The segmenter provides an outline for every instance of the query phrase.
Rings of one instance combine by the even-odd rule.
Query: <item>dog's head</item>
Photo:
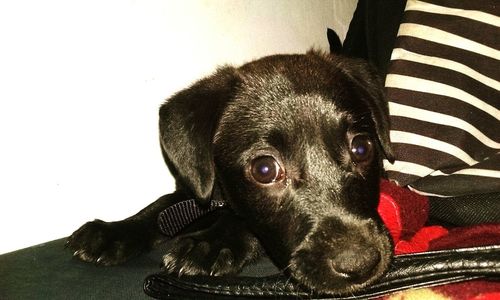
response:
[[[244,218],[275,263],[301,284],[318,291],[340,293],[355,291],[378,278],[388,267],[392,251],[389,238],[377,213],[379,182],[382,172],[382,158],[393,159],[389,141],[388,112],[381,85],[374,72],[364,63],[356,60],[310,52],[305,55],[279,55],[267,57],[236,68],[226,67],[171,98],[161,109],[161,140],[166,160],[180,186],[192,192],[202,203],[208,201],[215,189],[219,190],[235,212]]]

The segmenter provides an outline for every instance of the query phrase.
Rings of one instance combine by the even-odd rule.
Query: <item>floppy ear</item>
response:
[[[164,158],[170,170],[177,181],[177,185],[190,190],[196,198],[204,203],[208,202],[211,196],[215,180],[215,173],[212,149],[212,143],[217,124],[228,101],[233,97],[235,88],[238,84],[238,77],[234,68],[225,66],[212,75],[197,82],[190,87],[181,91],[166,101],[160,108],[160,139]]]
[[[390,122],[388,104],[386,99],[382,82],[375,69],[365,62],[357,59],[348,59],[346,65],[342,65],[343,73],[348,76],[357,87],[356,91],[360,93],[361,98],[369,109],[371,113],[371,117],[375,125],[380,146],[387,160],[393,163],[395,158],[393,152],[390,139]]]

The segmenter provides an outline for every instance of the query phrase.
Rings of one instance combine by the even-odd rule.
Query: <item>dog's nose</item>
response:
[[[372,274],[373,270],[377,267],[381,259],[379,251],[375,247],[367,246],[353,245],[339,253],[332,261],[332,267],[336,273],[347,280],[351,280],[351,281],[363,279]]]

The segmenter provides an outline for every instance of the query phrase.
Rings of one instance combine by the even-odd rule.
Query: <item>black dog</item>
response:
[[[165,239],[156,224],[158,213],[175,202],[193,197],[203,206],[213,199],[223,199],[231,208],[216,212],[216,217],[202,219],[172,241],[170,250],[164,257],[165,270],[171,273],[223,275],[236,273],[264,252],[296,281],[313,290],[334,293],[348,293],[362,288],[382,275],[390,263],[392,250],[391,242],[377,213],[379,181],[383,173],[382,158],[393,160],[388,132],[388,111],[381,85],[374,71],[361,61],[313,52],[302,55],[279,55],[262,58],[237,68],[225,67],[169,99],[160,109],[160,139],[165,160],[177,183],[177,192],[162,197],[139,213],[122,221],[109,223],[98,220],[85,224],[68,239],[68,245],[80,259],[105,265],[117,264],[152,247]]]

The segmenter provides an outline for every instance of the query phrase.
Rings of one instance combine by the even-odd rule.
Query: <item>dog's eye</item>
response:
[[[274,182],[279,181],[284,178],[284,171],[280,166],[276,159],[271,156],[262,156],[254,159],[251,163],[251,170],[250,168],[251,175],[256,182],[263,184],[269,184]]]
[[[351,152],[351,156],[354,162],[361,162],[369,160],[372,156],[372,150],[373,146],[370,137],[364,134],[360,134],[355,136],[354,136],[351,141],[351,146],[350,150]]]

